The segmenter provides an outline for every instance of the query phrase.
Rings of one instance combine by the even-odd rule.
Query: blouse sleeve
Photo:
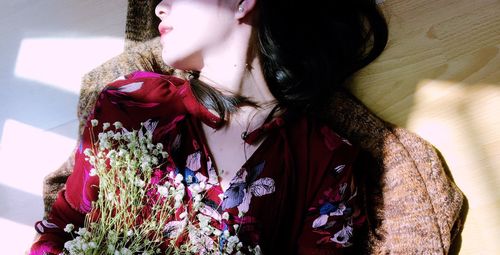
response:
[[[363,226],[365,219],[365,214],[361,207],[361,195],[359,195],[356,181],[353,174],[355,162],[358,155],[358,148],[350,144],[347,140],[342,138],[327,127],[323,127],[321,130],[323,141],[326,145],[326,150],[329,153],[318,154],[316,155],[324,159],[326,155],[330,155],[330,157],[321,169],[317,169],[314,174],[318,174],[322,177],[317,179],[317,184],[310,201],[299,238],[298,245],[298,254],[351,254],[354,237]]]
[[[61,252],[66,241],[70,240],[71,236],[63,230],[67,224],[73,224],[76,230],[84,224],[85,215],[92,210],[92,201],[97,200],[98,190],[98,177],[89,175],[92,167],[85,157],[84,152],[86,148],[91,148],[92,134],[96,135],[102,131],[102,123],[113,123],[119,120],[126,129],[139,129],[142,122],[152,119],[172,124],[179,117],[190,111],[202,111],[194,103],[186,107],[186,101],[191,102],[189,87],[185,86],[186,81],[170,76],[164,76],[152,73],[142,72],[135,72],[106,86],[100,94],[93,111],[86,123],[76,151],[74,168],[66,183],[65,187],[59,194],[47,219],[36,223],[35,228],[40,235],[38,239],[31,247],[30,254],[34,255],[43,254],[57,254]],[[98,120],[99,126],[92,127],[92,123],[94,119]],[[207,119],[217,120],[207,113]]]

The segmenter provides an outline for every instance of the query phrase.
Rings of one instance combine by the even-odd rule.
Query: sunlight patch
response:
[[[14,74],[18,77],[36,81],[68,91],[78,94],[80,89],[81,79],[84,74],[90,71],[111,58],[123,52],[124,44],[123,38],[105,37],[98,37],[94,38],[26,38],[22,40],[17,58]]]
[[[7,186],[36,195],[42,196],[42,189],[43,179],[46,175],[60,167],[71,154],[76,143],[76,140],[48,131],[43,130],[15,120],[6,119],[1,136],[0,145],[0,183]]]

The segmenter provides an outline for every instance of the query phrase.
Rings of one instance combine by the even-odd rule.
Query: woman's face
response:
[[[236,1],[226,0],[163,0],[156,8],[156,14],[161,20],[159,27],[161,36],[162,52],[162,58],[165,63],[176,68],[187,70],[200,70],[203,65],[203,58],[205,54],[211,50],[221,46],[228,37],[230,30],[236,22],[235,15]]]

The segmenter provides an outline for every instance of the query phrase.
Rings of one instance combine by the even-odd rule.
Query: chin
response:
[[[185,70],[201,70],[201,65],[202,67],[201,61],[196,61],[196,59],[200,59],[195,57],[195,54],[188,55],[187,58],[185,55],[177,54],[176,55],[167,53],[165,49],[162,52],[162,59],[165,64],[176,69]]]

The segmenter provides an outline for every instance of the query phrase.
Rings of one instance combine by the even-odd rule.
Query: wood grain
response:
[[[500,1],[486,0],[482,1],[444,0],[432,1],[426,0],[416,1],[388,0],[381,6],[389,22],[390,36],[387,48],[383,55],[368,67],[360,71],[349,85],[352,91],[371,109],[385,119],[396,124],[406,127],[422,136],[438,147],[446,159],[457,184],[469,198],[470,208],[463,235],[461,254],[500,254],[500,244],[498,240],[500,233],[500,144]]]

